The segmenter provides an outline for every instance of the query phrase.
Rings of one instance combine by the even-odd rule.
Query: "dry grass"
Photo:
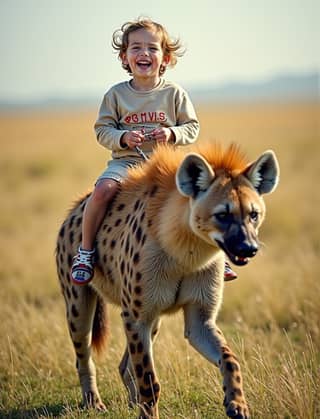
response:
[[[265,244],[263,251],[248,267],[238,269],[240,280],[226,285],[224,305],[218,321],[241,360],[244,376],[244,383],[253,418],[295,418],[312,419],[320,416],[320,334],[319,275],[320,225],[318,221],[320,167],[319,106],[312,104],[289,104],[200,108],[201,138],[240,143],[252,160],[267,148],[274,149],[280,161],[281,179],[279,189],[266,199],[268,215],[260,236]],[[36,417],[95,418],[96,412],[83,412],[79,406],[80,392],[74,366],[74,357],[64,318],[64,306],[57,283],[53,258],[57,229],[73,200],[89,189],[104,166],[109,154],[96,144],[92,128],[96,112],[0,114],[0,139],[1,145],[0,168],[1,196],[0,229],[0,417],[17,418]],[[165,319],[155,350],[156,363],[162,385],[161,418],[223,418],[221,380],[218,371],[193,350],[183,338],[182,317],[178,315]],[[102,395],[109,411],[104,417],[117,419],[136,416],[126,408],[126,395],[116,371],[125,344],[117,308],[110,308],[112,338],[104,360],[98,361],[98,378]]]

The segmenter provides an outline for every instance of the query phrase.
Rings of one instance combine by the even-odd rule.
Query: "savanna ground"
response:
[[[17,418],[55,417],[70,418],[135,418],[135,412],[128,409],[126,395],[118,374],[118,366],[125,344],[118,308],[109,307],[111,334],[108,351],[97,363],[99,390],[109,411],[103,415],[81,409],[79,388],[74,355],[66,326],[64,304],[57,282],[54,261],[55,240],[59,226],[72,202],[89,189],[105,164],[107,152],[96,144],[92,127],[97,112],[43,112],[0,114],[0,183],[1,187],[0,234],[0,417]],[[311,419],[320,417],[320,266],[319,260],[320,240],[319,210],[320,206],[320,165],[319,106],[314,104],[260,105],[199,107],[198,112],[202,126],[201,139],[219,140],[226,144],[238,142],[251,160],[270,147],[276,152],[281,166],[281,182],[275,193],[266,197],[267,217],[260,236],[264,244],[262,252],[246,267],[237,268],[240,280],[226,284],[224,303],[218,322],[241,361],[244,378],[244,386],[253,419],[293,418]],[[183,337],[183,327],[181,315],[165,318],[155,349],[156,364],[162,386],[160,406],[161,418],[215,419],[224,418],[220,372],[190,347]]]

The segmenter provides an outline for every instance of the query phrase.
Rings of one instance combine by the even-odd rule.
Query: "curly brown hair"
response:
[[[120,29],[116,30],[113,34],[112,41],[112,46],[118,53],[118,58],[122,61],[123,54],[127,51],[129,40],[129,34],[140,29],[145,29],[159,34],[161,38],[161,44],[164,56],[168,57],[168,65],[173,68],[177,62],[177,57],[181,57],[185,51],[182,46],[179,39],[171,39],[166,29],[162,25],[147,18],[139,18],[135,21],[130,21],[123,24]],[[122,67],[130,74],[132,74],[129,65],[122,62]],[[159,73],[161,77],[164,73],[167,66],[161,65]]]

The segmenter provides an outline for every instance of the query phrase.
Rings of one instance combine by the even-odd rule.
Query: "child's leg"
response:
[[[82,226],[82,243],[79,249],[78,253],[75,257],[71,270],[71,277],[73,282],[77,284],[86,284],[92,279],[94,270],[93,265],[93,260],[94,252],[93,245],[96,235],[104,217],[108,204],[117,192],[119,187],[119,183],[112,179],[100,179],[97,184],[86,205],[83,217]]]
[[[97,184],[85,207],[83,219],[82,224],[82,242],[81,247],[85,250],[93,250],[93,244],[98,230],[100,226],[106,211],[108,204],[112,199],[119,188],[119,183],[112,179],[101,179]]]

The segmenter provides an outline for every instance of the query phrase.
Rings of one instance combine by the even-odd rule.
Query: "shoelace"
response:
[[[81,264],[90,265],[92,264],[92,253],[88,253],[80,252],[79,253],[77,257],[77,263]]]

